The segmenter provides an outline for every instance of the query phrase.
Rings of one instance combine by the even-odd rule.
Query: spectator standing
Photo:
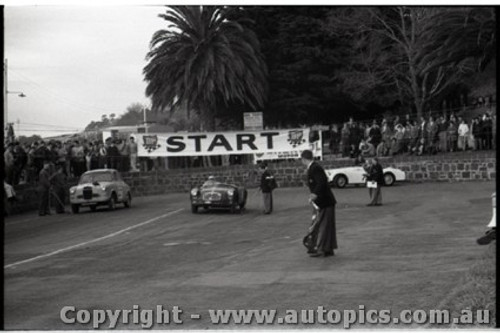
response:
[[[382,130],[381,128],[382,136],[382,140],[384,141],[385,149],[386,147],[384,156],[385,155],[389,154],[392,144],[392,139],[394,135],[394,133],[390,127],[386,119],[385,121],[385,118],[382,122]]]
[[[362,137],[362,134],[360,133],[360,129],[357,124],[358,123],[353,122],[352,123],[349,129],[350,131],[349,143],[351,147],[354,146],[354,147],[358,147]]]
[[[439,151],[442,152],[447,152],[447,131],[448,127],[444,115],[439,118],[438,128],[439,146]]]
[[[453,152],[457,150],[458,133],[458,129],[455,122],[454,121],[450,121],[448,125],[447,134],[448,146],[447,144],[449,151]]]
[[[483,130],[478,118],[477,117],[472,119],[471,124],[470,133],[471,131],[471,143],[469,146],[473,148],[475,150],[481,150],[482,148],[482,130]]]
[[[135,138],[131,136],[129,139],[129,143],[130,161],[131,170],[134,172],[138,172],[137,165],[138,147],[136,141],[135,143]]]
[[[126,172],[130,171],[130,148],[129,144],[126,140],[122,140],[122,145],[121,149],[119,149],[121,156],[122,165],[121,167],[121,171]]]
[[[50,181],[53,189],[53,193],[56,198],[56,213],[61,214],[65,213],[65,206],[64,206],[66,194],[67,178],[65,174],[64,166],[59,163],[56,167],[56,172],[50,177]]]
[[[108,169],[117,169],[118,165],[118,160],[120,156],[119,150],[118,149],[115,144],[114,140],[110,138],[109,137],[106,141],[107,145],[106,149],[107,151],[107,160],[106,164]]]
[[[483,139],[482,137],[483,142],[482,145],[483,149],[492,149],[492,143],[493,137],[492,133],[493,131],[492,126],[493,128],[493,124],[492,120],[488,114],[484,114],[482,119]]]
[[[68,154],[67,147],[65,147],[66,143],[58,142],[57,145],[57,150],[58,156],[57,165],[61,165],[66,175],[69,175],[69,167]]]
[[[99,141],[98,146],[98,168],[100,169],[107,168],[107,148],[102,141]]]
[[[13,151],[14,155],[14,163],[13,184],[11,185],[18,185],[24,170],[27,164],[27,154],[23,147],[18,143],[20,142],[15,142]]]
[[[429,117],[429,122],[427,126],[427,136],[426,141],[428,144],[427,146],[429,155],[430,154],[436,154],[437,150],[436,144],[438,141],[438,126],[435,121],[433,117]]]
[[[64,147],[65,148],[67,153],[66,155],[66,159],[67,173],[68,177],[74,177],[73,163],[72,158],[72,149],[74,144],[73,143],[71,140],[69,140],[65,142]]]
[[[92,143],[88,143],[87,145],[88,149],[84,149],[85,155],[85,160],[86,170],[92,170],[91,167],[92,152],[93,148],[93,144]]]
[[[341,131],[341,149],[342,157],[345,157],[349,155],[350,145],[350,137],[351,137],[349,125],[348,123],[344,123],[344,125]]]
[[[411,148],[411,125],[409,122],[405,125],[402,126],[404,126],[403,139],[403,145],[402,152],[406,153],[410,152]]]
[[[13,150],[14,144],[11,142],[9,142],[4,153],[4,159],[5,175],[5,179],[7,183],[11,185],[13,184],[14,172],[14,157]]]
[[[369,136],[371,144],[373,144],[375,148],[376,147],[379,145],[382,140],[382,133],[380,128],[378,125],[376,120],[374,120],[371,127],[369,131]]]
[[[35,170],[37,177],[44,166],[44,161],[50,159],[48,151],[44,141],[40,140],[38,144],[37,148],[34,154],[34,158]]]
[[[50,215],[49,198],[51,182],[50,181],[50,161],[47,160],[43,161],[43,165],[42,169],[39,174],[38,188],[39,202],[39,216]]]
[[[469,135],[469,127],[462,118],[459,126],[458,129],[458,149],[464,151],[467,149],[467,139]]]
[[[85,151],[83,146],[78,140],[74,140],[74,145],[71,150],[71,160],[73,165],[72,169],[75,177],[79,177],[85,172],[86,166],[85,155]]]
[[[468,123],[469,129],[469,130],[468,134],[466,138],[467,143],[467,147],[472,150],[476,149],[475,146],[475,141],[473,133],[473,129],[475,120],[473,119],[471,119],[469,125]]]
[[[99,144],[98,142],[94,142],[92,145],[92,148],[88,154],[90,158],[90,163],[89,165],[90,169],[88,170],[94,170],[99,168],[99,160],[100,156],[99,151]]]
[[[401,153],[403,143],[404,135],[404,128],[401,124],[397,123],[399,124],[395,126],[396,131],[393,138],[391,148],[391,155],[395,155]]]
[[[410,129],[410,152],[414,152],[414,148],[415,150],[418,146],[419,127],[418,126],[415,120],[411,122]]]

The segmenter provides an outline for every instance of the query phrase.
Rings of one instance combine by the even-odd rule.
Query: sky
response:
[[[72,0],[67,0],[64,5],[57,1],[52,2],[40,0],[34,6],[32,0],[0,0],[6,6],[4,11],[5,57],[8,63],[7,72],[8,103],[4,111],[4,118],[13,123],[17,135],[39,134],[43,137],[53,136],[81,131],[92,121],[99,121],[102,115],[123,114],[132,103],[150,104],[145,95],[146,83],[143,79],[142,70],[147,63],[145,59],[153,32],[167,28],[167,23],[157,15],[166,11],[165,7],[159,4],[139,5],[136,0],[118,1],[101,0],[105,5],[91,5]],[[288,1],[273,1],[272,4],[305,4]],[[347,2],[367,4],[374,1],[368,0],[351,0]],[[204,1],[184,0],[185,4],[199,4]],[[250,1],[242,0],[237,4],[260,4]],[[23,92],[26,97],[22,98],[15,92]],[[232,4],[227,1],[217,4]]]
[[[27,135],[38,134],[45,137],[80,131],[93,120],[100,120],[103,114],[123,114],[128,106],[137,102],[148,105],[150,100],[145,96],[146,83],[143,79],[142,71],[147,62],[145,57],[149,49],[149,43],[154,32],[166,28],[166,22],[157,15],[165,11],[164,6],[51,6],[6,6],[4,11],[5,29],[5,57],[7,61],[7,74],[8,96],[7,114],[4,109],[4,119],[14,123],[15,135]],[[27,97],[21,98],[15,92],[23,92]]]

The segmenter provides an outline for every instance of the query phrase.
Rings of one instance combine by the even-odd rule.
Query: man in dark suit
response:
[[[260,190],[262,191],[264,206],[264,214],[271,214],[273,209],[273,201],[272,192],[275,188],[275,180],[272,174],[268,171],[266,162],[262,162],[259,167],[261,173]]]
[[[335,210],[336,200],[330,188],[326,174],[324,170],[313,158],[313,153],[309,150],[304,150],[301,155],[302,162],[307,168],[307,182],[311,193],[309,199],[313,203],[319,208],[318,215],[318,221],[314,226],[312,232],[313,242],[316,247],[308,252],[311,257],[325,257],[334,255],[334,249],[337,249]]]

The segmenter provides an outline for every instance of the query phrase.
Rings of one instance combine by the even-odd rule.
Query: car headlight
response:
[[[235,190],[231,189],[227,191],[228,196],[231,197],[234,195],[234,191]]]
[[[191,195],[194,196],[198,196],[198,190],[197,188],[193,188],[191,191]]]
[[[104,191],[106,191],[107,188],[105,186],[101,186],[101,190]]]
[[[71,189],[70,187],[70,194],[75,194],[76,192],[76,188],[72,187]]]

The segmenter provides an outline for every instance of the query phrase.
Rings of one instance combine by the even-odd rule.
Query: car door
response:
[[[365,182],[363,176],[365,173],[364,169],[361,167],[352,167],[349,171],[349,183],[352,184],[361,184]]]

